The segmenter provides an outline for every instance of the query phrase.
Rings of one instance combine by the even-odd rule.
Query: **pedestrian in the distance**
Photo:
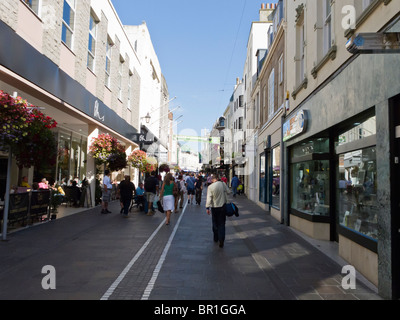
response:
[[[207,197],[206,206],[208,215],[212,214],[212,227],[214,238],[214,242],[219,242],[219,247],[224,248],[225,234],[226,214],[225,205],[228,201],[228,196],[229,190],[226,184],[218,179],[219,176],[213,175],[211,181],[212,182],[207,191]]]
[[[108,210],[108,203],[110,202],[111,198],[112,182],[111,184],[110,171],[105,169],[103,181],[102,200],[102,209],[101,213],[104,214],[110,213],[112,212]]]
[[[193,202],[193,198],[195,194],[195,185],[196,179],[195,181],[194,175],[192,172],[186,179],[186,186],[188,197],[188,204],[192,204]]]
[[[125,180],[120,183],[119,186],[120,196],[120,200],[123,205],[123,213],[124,217],[128,217],[129,208],[132,201],[134,192],[136,192],[135,184],[130,181],[130,176],[126,174],[125,179]]]
[[[175,184],[175,180],[171,173],[169,173],[165,176],[164,180],[160,193],[160,200],[162,201],[164,210],[166,214],[166,225],[170,225],[170,218],[171,214],[174,209],[175,205],[174,188],[177,190],[177,186]]]
[[[236,197],[238,187],[240,182],[237,176],[235,174],[231,181],[231,185],[233,193],[233,197]]]
[[[158,179],[156,176],[156,172],[152,171],[150,176],[146,177],[144,185],[146,202],[145,203],[145,207],[144,209],[146,214],[150,216],[154,215],[155,212],[153,204],[156,194],[158,195],[159,191],[159,184]]]

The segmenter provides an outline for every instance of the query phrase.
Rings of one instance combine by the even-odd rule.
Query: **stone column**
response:
[[[88,138],[87,163],[87,177],[90,187],[91,192],[91,196],[92,202],[91,200],[90,206],[95,206],[95,200],[96,180],[96,169],[95,160],[90,153],[89,147],[90,147],[92,139],[93,138],[97,137],[99,134],[99,130],[97,126],[90,123],[88,132],[89,134]]]
[[[376,150],[377,170],[377,178],[378,190],[377,198],[379,206],[378,227],[378,282],[379,294],[386,299],[391,299],[392,293],[392,269],[391,271],[392,262],[391,215],[391,209],[390,166],[390,135],[389,106],[388,99],[376,105],[377,142]]]

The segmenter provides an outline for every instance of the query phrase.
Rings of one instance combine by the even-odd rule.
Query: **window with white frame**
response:
[[[110,83],[111,67],[111,59],[112,47],[112,43],[110,39],[108,37],[107,41],[106,50],[106,55],[105,74],[105,85],[108,87],[110,87]]]
[[[284,68],[283,55],[282,53],[279,59],[279,84],[282,84],[284,79]]]
[[[127,95],[128,93],[127,100],[128,98],[127,107],[130,111],[131,109],[131,102],[132,86],[132,82],[133,74],[130,70],[129,72],[128,85],[128,90]]]
[[[269,77],[268,84],[268,119],[271,119],[274,113],[275,97],[275,73],[273,68],[272,70]]]
[[[24,3],[38,15],[39,15],[40,4],[41,0],[23,0]]]
[[[122,77],[123,71],[123,65],[124,61],[120,58],[120,61],[118,71],[118,98],[122,101],[123,92],[122,83],[123,75]]]
[[[324,0],[323,3],[323,36],[324,40],[323,47],[323,54],[326,55],[330,49],[332,45],[332,32],[331,15],[332,17],[331,10],[331,0]]]
[[[95,68],[96,45],[97,27],[97,23],[96,19],[93,14],[90,15],[89,32],[89,37],[88,52],[87,67],[94,72]]]
[[[63,12],[62,31],[62,40],[71,50],[73,47],[73,36],[74,32],[75,16],[75,0],[64,0]]]

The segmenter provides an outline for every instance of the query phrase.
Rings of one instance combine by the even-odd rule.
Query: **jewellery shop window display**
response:
[[[339,221],[340,226],[372,240],[377,241],[378,236],[377,221],[379,212],[377,198],[377,180],[376,151],[375,145],[364,149],[354,150],[346,150],[349,152],[339,154],[339,169],[337,173],[338,177],[337,202]],[[356,127],[340,136],[339,139],[339,145],[343,145],[343,142],[353,142],[357,139],[357,145],[363,144],[367,137],[370,137],[376,133],[375,117],[373,117],[360,124],[356,124]]]
[[[319,138],[301,144],[292,148],[291,153],[291,209],[292,213],[297,213],[306,214],[310,216],[315,216],[330,217],[330,172],[329,149],[329,138]]]

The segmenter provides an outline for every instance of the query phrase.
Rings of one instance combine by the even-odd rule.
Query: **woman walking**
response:
[[[171,213],[174,209],[175,204],[174,189],[177,190],[177,185],[175,188],[175,184],[174,179],[171,173],[168,173],[165,177],[161,190],[160,195],[160,200],[162,200],[164,210],[166,214],[166,225],[170,225],[170,219]]]

